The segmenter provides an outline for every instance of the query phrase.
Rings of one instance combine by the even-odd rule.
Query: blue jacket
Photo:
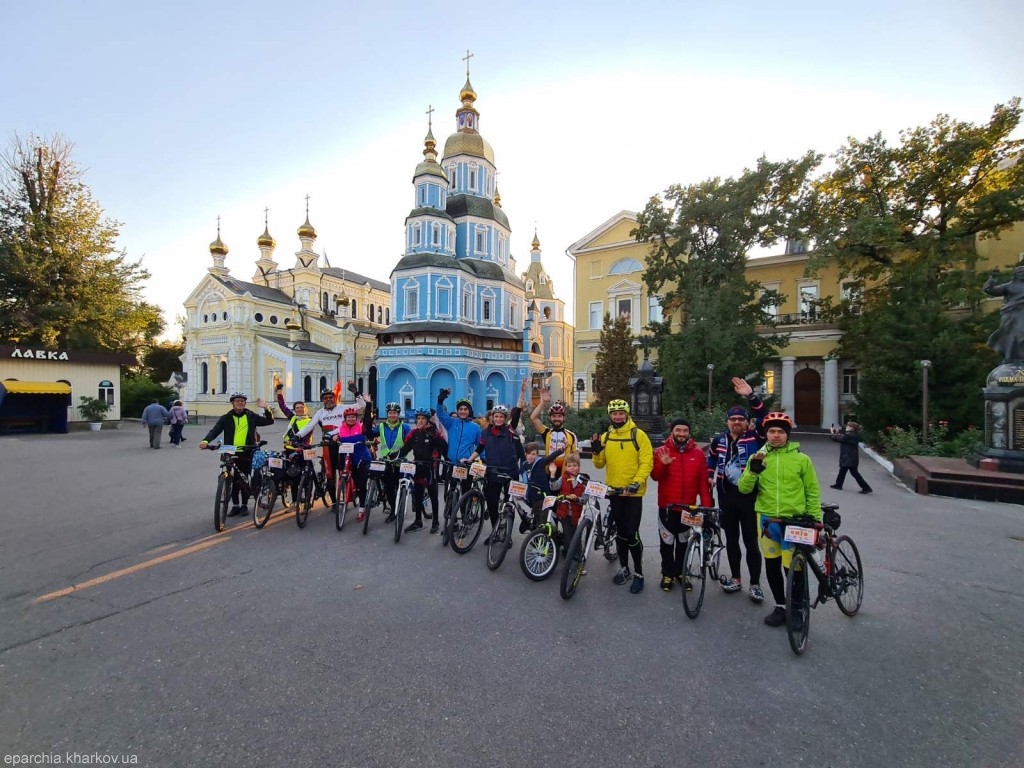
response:
[[[714,436],[709,445],[707,455],[707,464],[710,482],[714,482],[717,472],[717,482],[727,482],[734,486],[738,486],[739,478],[746,466],[748,459],[764,445],[765,441],[761,420],[765,414],[765,409],[761,400],[754,394],[748,397],[751,412],[755,420],[756,428],[744,432],[734,443],[730,442],[731,434],[728,429]]]
[[[456,463],[470,456],[476,448],[481,439],[481,428],[471,419],[464,420],[451,416],[443,403],[438,406],[438,416],[447,433],[448,445],[448,458],[451,462]]]
[[[522,444],[508,426],[498,428],[492,427],[482,431],[481,437],[476,449],[486,464],[489,472],[494,471],[501,472],[513,478],[517,477],[520,464],[525,458],[524,450]]]
[[[157,426],[164,425],[164,421],[169,415],[168,410],[158,403],[150,403],[143,411],[141,415],[142,422],[150,426]]]

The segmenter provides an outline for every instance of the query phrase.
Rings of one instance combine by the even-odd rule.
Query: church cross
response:
[[[435,111],[432,105],[428,105],[428,109],[426,113],[428,116],[428,127],[432,127],[432,113]]]
[[[467,48],[466,55],[462,60],[466,62],[466,74],[468,79],[470,73],[469,70],[469,60],[475,56],[475,54],[471,54]]]

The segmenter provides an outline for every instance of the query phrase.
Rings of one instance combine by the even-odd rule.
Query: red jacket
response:
[[[680,448],[670,436],[654,453],[651,477],[658,483],[658,505],[663,508],[673,504],[693,505],[699,502],[701,506],[714,506],[707,478],[706,459],[703,452],[692,440],[688,440],[685,446]],[[674,457],[670,464],[663,464],[661,458],[664,454]]]

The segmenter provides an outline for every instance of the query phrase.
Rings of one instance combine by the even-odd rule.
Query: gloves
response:
[[[599,454],[604,448],[603,444],[600,441],[596,440],[592,442],[591,450],[593,455]]]
[[[748,461],[747,466],[751,473],[758,475],[763,472],[765,468],[764,459],[754,456]]]
[[[442,404],[451,393],[451,388],[442,388],[439,393],[438,399],[437,403]]]
[[[634,482],[629,485],[625,490],[630,494],[636,494],[639,490],[639,483]]]

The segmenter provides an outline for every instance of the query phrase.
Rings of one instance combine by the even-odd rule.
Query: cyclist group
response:
[[[646,433],[634,424],[627,401],[615,398],[607,404],[610,427],[590,439],[594,466],[605,471],[611,513],[617,531],[619,567],[612,580],[635,594],[644,590],[643,545],[640,535],[643,499],[649,477],[657,483],[662,590],[670,592],[676,582],[687,588],[683,578],[683,554],[690,529],[680,520],[683,505],[713,506],[717,495],[730,572],[721,576],[721,588],[730,594],[742,591],[741,541],[749,574],[749,598],[759,604],[765,599],[760,584],[762,563],[775,606],[764,622],[773,627],[785,624],[785,580],[794,546],[783,540],[784,520],[807,515],[821,521],[820,490],[811,460],[789,438],[794,423],[784,412],[769,412],[747,382],[733,377],[734,390],[749,405],[728,410],[726,429],[713,437],[705,454],[692,440],[688,421],[676,418],[664,443],[655,450]],[[360,520],[365,513],[367,470],[371,458],[400,458],[411,452],[417,465],[413,495],[415,518],[405,531],[422,530],[424,517],[432,517],[431,534],[439,530],[438,468],[483,461],[487,468],[484,496],[492,527],[497,524],[500,501],[513,478],[525,482],[530,514],[522,514],[521,534],[541,523],[541,499],[554,492],[570,500],[570,512],[561,523],[568,536],[579,520],[585,477],[580,477],[579,440],[565,425],[565,406],[551,401],[547,390],[530,416],[540,442],[523,445],[516,432],[525,401],[512,408],[496,404],[483,428],[475,419],[469,399],[456,400],[454,414],[445,406],[451,390],[440,391],[436,411],[418,408],[413,430],[402,422],[399,403],[386,403],[385,418],[375,426],[370,398],[351,389],[355,401],[339,407],[334,390],[321,391],[322,408],[310,415],[301,401],[288,408],[279,387],[277,400],[289,423],[284,440],[285,450],[302,452],[318,425],[325,439],[324,461],[329,476],[339,464],[339,443],[354,442],[352,462]],[[219,435],[240,450],[257,445],[256,427],[274,423],[268,404],[258,399],[264,417],[247,410],[245,393],[231,394],[232,410],[220,418],[200,444],[201,449]],[[393,514],[399,477],[392,463],[382,482]],[[247,514],[248,488],[241,488],[242,499],[231,514]],[[424,499],[429,497],[433,514],[426,515]],[[461,480],[460,492],[468,491],[470,480]],[[548,424],[539,417],[548,405]],[[333,483],[327,483],[333,504]]]

